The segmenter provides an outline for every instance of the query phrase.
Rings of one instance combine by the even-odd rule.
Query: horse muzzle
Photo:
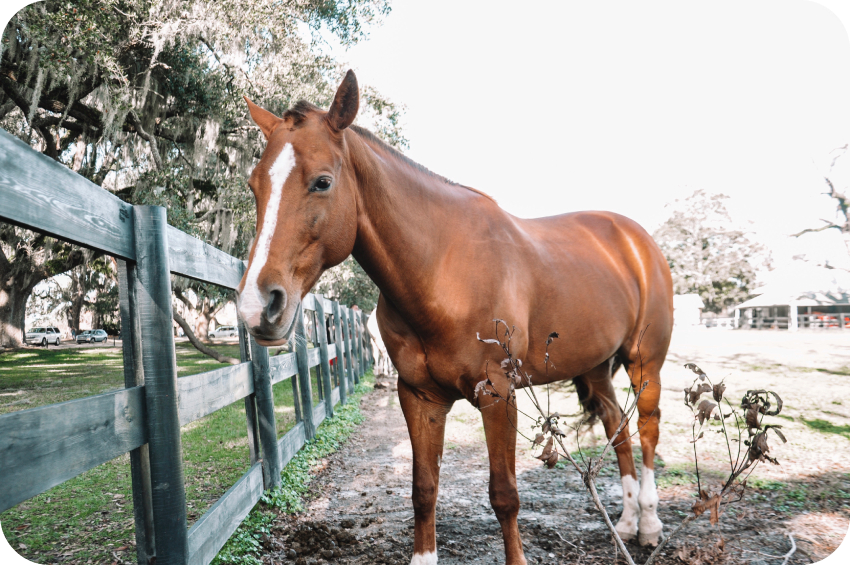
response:
[[[276,285],[264,292],[240,293],[237,300],[237,309],[248,330],[258,343],[263,346],[282,345],[286,343],[294,327],[295,317],[297,313],[297,304],[290,304],[286,290]]]

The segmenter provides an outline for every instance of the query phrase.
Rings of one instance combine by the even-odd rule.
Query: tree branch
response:
[[[827,223],[819,228],[807,228],[797,233],[789,235],[792,237],[799,237],[806,233],[815,233],[824,231],[830,229],[837,229],[842,232],[842,227],[825,220],[821,220]]]
[[[197,338],[189,325],[176,310],[173,310],[173,319],[178,323],[193,346],[202,353],[222,363],[228,363],[234,365],[241,364],[240,360],[224,355],[206,346]]]
[[[162,170],[163,166],[160,155],[159,156],[158,144],[155,136],[148,133],[144,130],[140,121],[134,110],[130,110],[127,116],[128,120],[135,129],[138,135],[151,144],[151,153],[157,170]]]

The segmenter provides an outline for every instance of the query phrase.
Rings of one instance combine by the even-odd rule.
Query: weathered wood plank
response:
[[[135,264],[118,259],[116,262],[119,286],[119,307],[121,319],[121,327],[126,330],[122,341],[125,388],[131,388],[144,385],[139,319],[135,290],[136,282]],[[145,565],[155,558],[155,548],[151,483],[148,446],[145,444],[130,451],[130,462],[133,506],[135,527],[137,562]]]
[[[145,386],[147,431],[150,463],[156,556],[157,565],[185,565],[188,555],[185,487],[177,389],[177,370],[174,337],[172,331],[172,300],[168,256],[166,210],[160,206],[137,206],[133,207],[136,257],[136,289]]]
[[[332,399],[332,393],[327,392],[332,390],[333,386],[330,370],[328,347],[328,321],[325,314],[324,303],[324,299],[322,295],[316,295],[316,314],[317,332],[319,344],[318,348],[319,352],[321,372],[321,380],[323,387],[326,412],[327,417],[333,417],[333,409],[334,403]]]
[[[336,355],[336,360],[334,366],[336,372],[340,394],[340,402],[344,405],[347,401],[347,396],[348,386],[345,368],[345,361],[344,357],[345,353],[344,334],[342,327],[341,307],[338,302],[334,301],[331,309],[333,316],[335,332],[334,339],[334,352]]]
[[[179,421],[182,426],[214,412],[254,392],[251,363],[244,363],[237,365],[225,367],[204,373],[177,378]]]
[[[295,353],[288,353],[270,358],[269,363],[271,379],[271,383],[275,384],[285,379],[297,374],[297,362]]]
[[[308,293],[302,300],[302,306],[303,310],[315,311],[316,307],[315,303],[316,299],[315,295]]]
[[[335,359],[337,356],[336,348],[336,344],[328,344],[328,353],[329,359]]]
[[[315,405],[313,412],[313,424],[316,429],[325,419],[327,417],[325,405],[325,401],[324,400]]]
[[[332,401],[334,405],[338,404],[340,400],[340,389],[341,388],[337,387],[333,389],[332,394]]]
[[[169,225],[167,232],[170,271],[187,277],[233,289],[237,287],[244,272],[244,262],[216,248]]]
[[[308,364],[310,368],[317,366],[321,363],[320,352],[319,348],[313,348],[308,350]]]
[[[265,488],[273,488],[280,485],[280,473],[282,469],[279,459],[279,451],[277,445],[275,407],[270,372],[268,348],[260,345],[251,337],[250,343],[259,436],[262,445]]]
[[[255,463],[199,520],[188,532],[189,565],[208,565],[259,500],[263,491],[263,477],[261,463]]]
[[[285,467],[306,442],[303,422],[300,422],[291,429],[279,440],[278,445],[282,467]]]
[[[103,251],[120,258],[134,260],[136,256],[134,247],[132,206],[50,158],[34,150],[4,130],[0,130],[0,220],[51,235],[60,239]]]
[[[294,343],[298,373],[297,379],[300,396],[303,419],[305,435],[308,440],[312,439],[315,435],[315,427],[313,421],[313,412],[312,389],[311,377],[309,365],[309,356],[306,344],[303,309],[300,304],[296,314],[294,331],[295,335]]]
[[[144,418],[144,387],[133,387],[86,398],[0,415],[0,512],[74,477],[85,471],[143,445],[147,439]]]

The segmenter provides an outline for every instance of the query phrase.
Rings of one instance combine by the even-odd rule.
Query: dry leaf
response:
[[[537,445],[542,444],[546,436],[542,433],[537,433],[533,442],[533,445]]]
[[[546,460],[546,464],[549,469],[550,469],[554,468],[557,463],[559,459],[559,454],[557,450],[553,450],[551,456]]]
[[[759,412],[759,404],[752,404],[747,410],[745,414],[746,423],[748,428],[760,429],[760,426],[758,414]]]
[[[700,491],[700,499],[694,503],[692,510],[696,516],[701,516],[704,512],[709,511],[710,513],[710,521],[711,525],[716,525],[719,520],[719,511],[721,499],[720,492],[714,490],[710,496],[704,489]]]
[[[553,451],[553,441],[554,443],[553,437],[550,436],[541,454],[536,458],[542,461],[548,460],[551,455]]]
[[[688,363],[684,365],[684,367],[691,370],[696,374],[699,376],[700,380],[704,380],[707,376],[700,368],[693,363]]]
[[[709,419],[713,410],[717,405],[709,400],[705,399],[699,404],[698,409],[698,416],[701,426],[705,420]]]
[[[705,383],[701,383],[695,390],[693,388],[685,389],[686,397],[686,403],[694,406],[699,399],[702,393],[712,391],[712,387]]]
[[[713,397],[716,402],[720,403],[723,397],[723,393],[725,392],[726,386],[723,382],[713,386]]]

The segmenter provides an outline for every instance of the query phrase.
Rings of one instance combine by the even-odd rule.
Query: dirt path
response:
[[[362,406],[367,419],[344,448],[329,459],[314,484],[313,497],[305,514],[278,524],[273,539],[267,541],[266,562],[313,564],[323,563],[408,564],[412,553],[411,446],[392,380],[383,379],[380,388],[363,398]],[[761,481],[762,489],[750,489],[746,503],[726,512],[718,527],[711,527],[706,518],[698,521],[668,547],[659,563],[782,563],[768,558],[784,554],[791,548],[786,532],[794,533],[799,548],[788,563],[811,563],[831,553],[846,533],[850,511],[850,476],[836,469],[848,467],[850,440],[837,436],[822,446],[810,445],[809,462],[812,450],[831,454],[808,472],[799,465],[783,470],[783,482]],[[458,402],[449,414],[437,512],[438,553],[441,564],[469,563],[480,564],[505,563],[500,530],[488,501],[488,462],[480,416],[467,402]],[[525,444],[517,446],[517,473],[522,506],[519,521],[529,563],[613,563],[613,545],[602,521],[585,492],[576,473],[565,469],[547,470],[531,457]],[[676,422],[667,432],[667,452],[660,450],[658,479],[661,501],[659,514],[667,532],[688,513],[693,502],[693,477],[674,463],[685,450],[673,442],[682,442]],[[615,463],[606,465],[599,482],[600,494],[614,520],[619,516],[622,491]],[[833,377],[843,392],[850,378],[841,374],[843,363],[850,363],[850,347],[844,347],[837,360],[819,361],[806,366],[825,369],[821,374],[828,388]],[[766,351],[762,336],[756,336],[749,356],[740,354],[741,345],[727,351],[719,345],[729,340],[720,336],[714,358],[719,363],[756,363],[756,351]],[[671,370],[671,385],[664,390],[672,412],[682,410],[679,381],[688,378],[685,373]],[[786,360],[788,345],[781,343],[767,356],[784,367],[805,361],[798,356]],[[671,352],[671,362],[703,350],[687,339]],[[797,403],[815,403],[819,395],[808,387]],[[629,548],[640,563],[650,552],[633,544]],[[786,494],[801,491],[806,500],[795,502]],[[764,384],[782,388],[779,376],[768,374],[773,380]],[[561,391],[558,401],[569,402],[571,391]],[[815,347],[804,339],[802,347]],[[670,463],[663,461],[668,451]],[[774,451],[782,459],[781,449]]]

